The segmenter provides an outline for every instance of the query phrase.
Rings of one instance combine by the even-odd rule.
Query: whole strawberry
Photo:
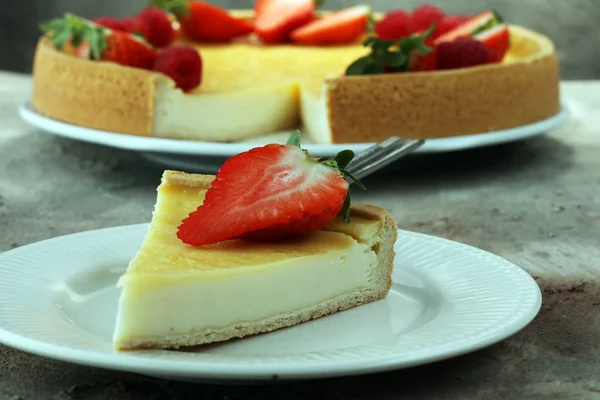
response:
[[[300,146],[300,133],[296,130],[286,145],[271,144],[244,152],[230,158],[222,165],[205,197],[203,204],[179,225],[177,236],[184,243],[195,246],[208,245],[231,239],[244,239],[258,241],[277,241],[296,236],[325,227],[340,212],[344,213],[348,223],[350,202],[348,177],[363,186],[344,170],[352,158],[352,151],[343,151],[331,160],[321,161],[308,155]]]
[[[438,26],[444,17],[445,15],[444,11],[440,8],[434,5],[426,3],[421,6],[413,10],[410,17],[410,33],[414,33],[420,31],[424,31],[428,29],[433,25]],[[434,36],[436,33],[434,30]]]
[[[410,17],[409,13],[403,10],[392,10],[385,15],[382,19],[375,24],[374,31],[378,38],[382,40],[397,40],[410,35]]]
[[[186,93],[196,88],[201,84],[202,78],[202,60],[198,51],[193,48],[185,46],[170,46],[163,49],[158,55],[154,63],[153,69],[170,77],[175,81],[177,87],[181,89]]]
[[[111,61],[122,65],[146,69],[151,69],[157,53],[143,40],[129,33],[109,29],[75,15],[67,13],[64,18],[55,19],[41,25],[42,30],[47,33],[48,37],[57,49],[62,50],[68,43],[72,46],[79,57],[94,60]]]
[[[127,31],[125,27],[122,22],[122,20],[116,17],[110,16],[103,16],[97,18],[93,20],[93,22],[101,26],[117,31],[122,31],[126,32]]]
[[[137,19],[141,22],[142,33],[145,39],[154,46],[160,48],[165,47],[173,43],[177,36],[177,33],[173,26],[173,23],[167,13],[158,7],[147,7],[138,14]]]
[[[450,42],[444,42],[437,45],[437,67],[441,70],[461,68],[487,64],[494,62],[494,54],[485,44],[477,40],[460,38]]]

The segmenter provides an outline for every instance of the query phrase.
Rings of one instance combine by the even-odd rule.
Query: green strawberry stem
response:
[[[97,60],[101,59],[102,52],[106,49],[107,45],[106,37],[109,30],[75,15],[70,13],[66,13],[64,18],[57,18],[40,24],[40,29],[48,35],[48,37],[53,43],[56,49],[62,50],[69,41],[75,48],[85,41],[90,45],[90,58]]]
[[[190,13],[188,6],[188,0],[149,0],[149,7],[156,7],[161,9],[167,12],[171,13],[180,21]]]
[[[361,189],[366,190],[366,188],[361,181],[348,172],[346,168],[353,159],[355,154],[352,150],[343,150],[336,155],[333,159],[319,160],[318,158],[310,156],[306,150],[302,149],[309,158],[338,172],[346,179],[357,185]],[[350,189],[349,189],[342,208],[345,223],[350,223],[350,210],[351,200]],[[301,142],[301,134],[299,130],[293,131],[285,144],[301,148],[300,144]]]
[[[406,72],[409,68],[413,53],[428,54],[433,49],[425,44],[425,40],[432,34],[435,29],[435,23],[429,29],[422,34],[415,34],[396,40],[381,40],[372,34],[364,41],[363,46],[371,48],[371,52],[367,55],[359,58],[348,66],[345,73],[349,76],[356,75],[362,75],[381,74],[391,72]]]

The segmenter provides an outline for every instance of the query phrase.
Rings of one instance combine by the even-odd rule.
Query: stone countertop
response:
[[[400,162],[395,171],[383,171],[365,180],[369,189],[358,198],[390,209],[402,228],[453,239],[499,254],[525,268],[538,279],[545,297],[541,312],[532,324],[511,338],[483,350],[443,362],[400,371],[342,379],[265,386],[233,387],[173,383],[135,375],[74,365],[23,353],[0,345],[0,400],[95,399],[249,399],[462,399],[600,399],[600,288],[596,278],[600,269],[600,81],[574,82],[563,82],[564,101],[573,115],[567,124],[545,136],[511,144],[455,153],[410,157]],[[16,106],[29,98],[30,80],[28,76],[0,73],[0,203],[0,252],[50,237],[91,229],[149,221],[162,168],[143,160],[138,154],[54,137],[27,126],[18,116]]]

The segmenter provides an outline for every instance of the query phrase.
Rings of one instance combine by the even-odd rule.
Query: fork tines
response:
[[[392,136],[376,144],[357,154],[353,160],[346,169],[351,174],[356,178],[360,179],[386,166],[417,149],[424,144],[424,140],[420,139],[414,140],[404,139],[396,136]]]

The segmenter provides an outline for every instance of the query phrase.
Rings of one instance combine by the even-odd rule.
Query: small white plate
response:
[[[106,132],[65,123],[43,116],[32,109],[29,102],[20,106],[19,111],[24,121],[46,132],[72,139],[124,149],[143,152],[145,157],[154,162],[180,169],[215,172],[224,159],[257,146],[269,143],[285,143],[290,132],[277,133],[232,143],[206,142],[157,138]],[[449,138],[429,140],[414,153],[435,153],[462,150],[499,144],[520,140],[543,134],[565,122],[569,114],[564,105],[559,113],[545,120],[515,128],[486,133]],[[336,144],[330,145],[312,144],[307,136],[303,136],[303,147],[315,156],[326,157],[335,156],[340,150],[349,149],[359,153],[373,143],[351,144]]]
[[[115,285],[118,278],[138,249],[147,231],[147,224],[91,231],[59,237],[25,246],[0,254],[0,342],[27,352],[80,364],[132,372],[175,380],[202,381],[255,381],[320,378],[377,372],[413,366],[444,359],[479,349],[505,339],[525,326],[536,316],[541,304],[541,293],[535,281],[522,269],[499,257],[475,248],[443,239],[399,230],[393,288],[384,300],[275,332],[185,351],[141,351],[120,353],[113,351],[111,341],[119,293]]]

